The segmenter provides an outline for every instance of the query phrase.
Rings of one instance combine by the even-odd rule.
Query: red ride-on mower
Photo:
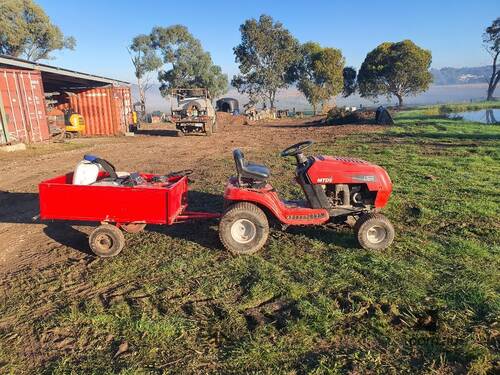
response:
[[[387,218],[378,211],[387,204],[392,190],[392,183],[386,171],[379,166],[354,158],[319,156],[305,156],[302,151],[311,146],[313,141],[304,141],[289,147],[281,152],[282,157],[294,156],[296,160],[296,180],[303,190],[306,199],[302,201],[281,201],[274,188],[266,181],[271,175],[267,166],[246,162],[243,153],[238,149],[233,151],[237,174],[229,180],[224,193],[225,203],[227,208],[220,221],[219,230],[220,239],[225,247],[234,254],[252,254],[258,251],[267,241],[269,230],[268,216],[272,216],[285,226],[294,225],[309,225],[342,224],[351,216],[356,220],[354,228],[358,242],[364,249],[379,250],[387,248],[393,241],[395,234],[393,226]]]

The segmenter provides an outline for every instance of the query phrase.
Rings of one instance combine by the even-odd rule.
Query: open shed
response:
[[[47,117],[47,112],[55,109],[62,111],[70,109],[83,116],[86,126],[85,135],[115,135],[125,132],[131,122],[132,110],[132,103],[129,82],[114,79],[29,61],[0,54],[0,144],[16,141],[31,143],[46,140],[49,136]]]
[[[238,100],[237,100],[233,98],[222,98],[218,100],[217,99],[216,105],[217,111],[225,112],[235,114],[239,113],[239,105]]]

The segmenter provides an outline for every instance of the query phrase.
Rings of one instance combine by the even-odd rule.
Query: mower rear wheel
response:
[[[103,257],[110,257],[118,255],[122,250],[125,244],[125,239],[122,231],[118,227],[109,224],[105,224],[98,227],[90,234],[89,239],[89,244],[92,252],[98,256]]]
[[[390,221],[384,215],[377,213],[367,213],[360,216],[357,221],[354,228],[359,245],[367,250],[383,250],[391,245],[395,236],[395,231]]]
[[[247,255],[254,254],[263,247],[267,240],[269,232],[269,224],[266,215],[260,208],[253,204],[246,202],[239,202],[228,207],[225,212],[219,224],[219,236],[224,247],[234,255]]]

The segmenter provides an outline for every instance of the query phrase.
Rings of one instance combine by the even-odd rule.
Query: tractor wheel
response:
[[[125,232],[135,234],[133,233],[138,233],[144,230],[145,226],[146,228],[146,223],[136,222],[132,222],[127,224],[122,224],[121,227]]]
[[[269,224],[266,215],[260,208],[253,204],[246,202],[239,202],[228,207],[225,212],[219,224],[219,236],[222,243],[226,249],[235,255],[248,255],[253,254],[262,248],[267,240],[269,232]]]
[[[108,224],[104,224],[96,228],[91,234],[89,238],[89,243],[90,247],[94,254],[101,257],[111,257],[119,254],[122,250],[125,244],[125,240],[124,236],[122,232],[118,227]]]
[[[360,246],[367,250],[383,250],[391,245],[395,236],[395,231],[393,226],[389,220],[384,215],[376,213],[367,213],[360,216],[355,225],[354,229]]]

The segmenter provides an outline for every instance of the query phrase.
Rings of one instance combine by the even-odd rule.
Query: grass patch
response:
[[[33,273],[28,270],[12,276],[5,296],[1,298],[0,364],[6,372],[36,371],[43,373],[301,373],[325,374],[346,373],[461,373],[482,374],[498,372],[498,339],[500,246],[498,181],[500,152],[499,127],[446,119],[426,114],[426,109],[398,113],[395,126],[382,132],[324,141],[314,146],[317,153],[347,155],[366,159],[386,167],[394,183],[394,193],[385,212],[397,228],[395,244],[385,252],[370,252],[357,248],[351,231],[344,229],[294,228],[286,232],[273,230],[264,251],[253,257],[231,257],[220,248],[215,222],[154,229],[135,235],[127,235],[128,247],[118,258],[93,260],[89,255],[83,263],[70,261]],[[299,188],[289,183],[294,168],[271,151],[251,158],[266,160],[273,170],[273,184],[286,199],[301,195]],[[220,180],[208,174],[193,187],[208,196],[220,191]],[[205,166],[232,173],[233,165],[223,158],[207,161]],[[128,350],[117,354],[125,342]],[[33,352],[34,362],[24,360]],[[221,203],[214,198],[210,205]]]
[[[447,114],[459,112],[476,111],[487,109],[496,109],[500,108],[500,101],[481,101],[483,102],[465,103],[449,103],[441,105],[420,106],[399,112],[397,116],[398,118],[407,120],[418,119],[425,121],[430,119],[445,118]]]

